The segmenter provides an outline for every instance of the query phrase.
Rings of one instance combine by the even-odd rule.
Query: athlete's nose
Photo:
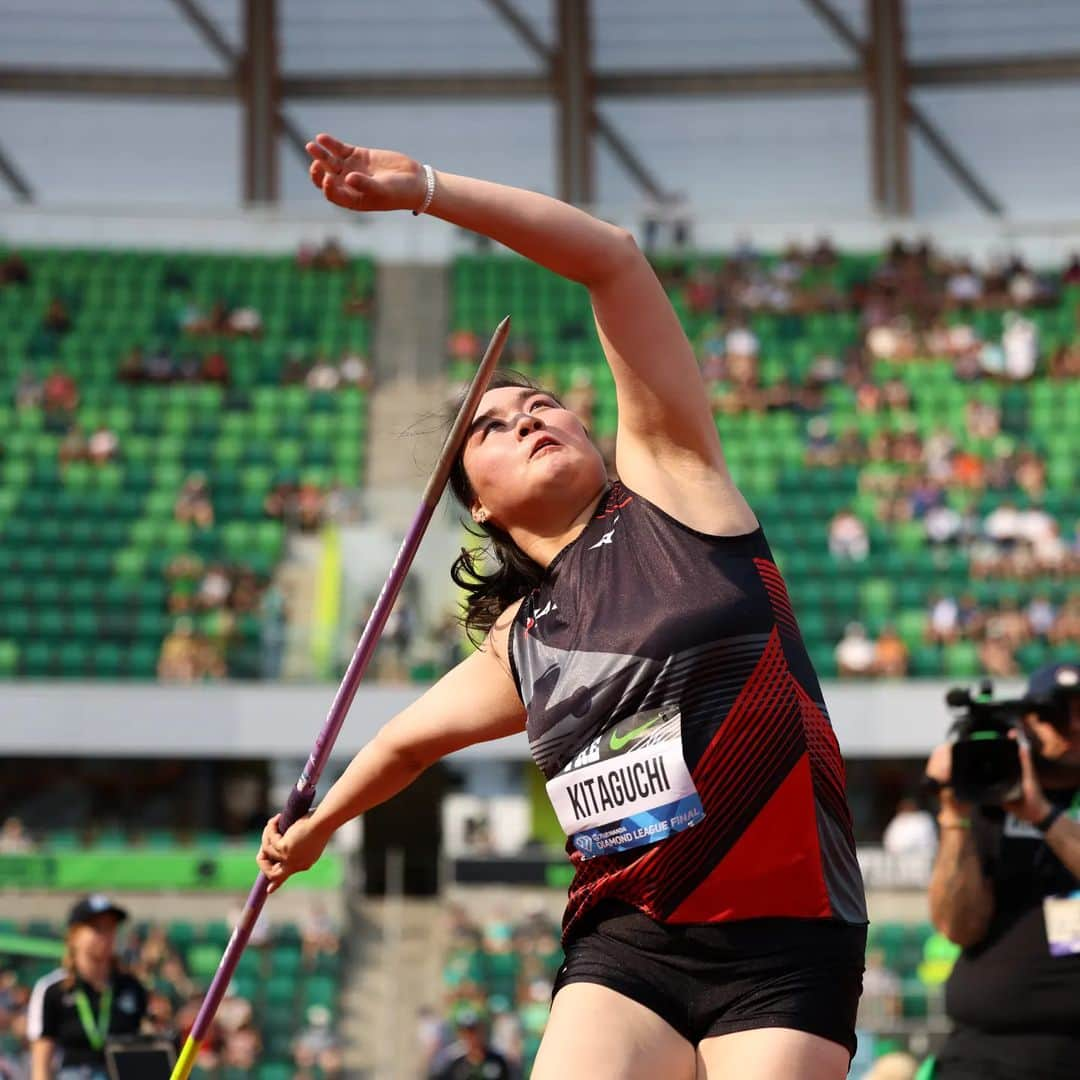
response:
[[[524,438],[543,427],[543,422],[541,418],[535,414],[521,413],[517,419],[515,425],[519,438]]]

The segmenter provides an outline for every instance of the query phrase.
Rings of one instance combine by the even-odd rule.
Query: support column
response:
[[[882,213],[892,216],[905,216],[911,212],[911,193],[907,117],[908,79],[904,33],[903,0],[866,0],[869,39],[866,54],[866,73],[871,113],[872,175],[872,194],[875,207]]]
[[[245,46],[241,69],[245,137],[244,174],[244,200],[248,203],[276,203],[279,196],[277,149],[278,114],[280,103],[280,85],[277,44],[277,0],[244,0]]]
[[[557,0],[557,20],[558,40],[554,66],[557,114],[557,142],[559,195],[563,200],[579,205],[591,205],[594,199],[593,122],[593,81],[591,63],[590,0]]]

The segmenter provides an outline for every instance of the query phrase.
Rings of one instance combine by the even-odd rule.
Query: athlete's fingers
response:
[[[333,157],[342,160],[350,156],[355,148],[351,145],[343,142],[326,133],[321,133],[316,136],[315,145]]]

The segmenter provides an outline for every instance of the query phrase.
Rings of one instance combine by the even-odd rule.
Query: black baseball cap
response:
[[[1080,665],[1069,663],[1055,663],[1037,669],[1029,678],[1026,696],[1041,703],[1051,704],[1058,700],[1064,700],[1074,695],[1080,694]]]
[[[78,901],[70,911],[68,919],[68,927],[88,922],[103,914],[111,914],[116,916],[120,922],[128,918],[127,910],[114,903],[110,898],[102,894],[91,894]]]

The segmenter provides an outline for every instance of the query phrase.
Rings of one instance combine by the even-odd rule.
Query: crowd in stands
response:
[[[443,1013],[428,1013],[421,1017],[419,1034],[430,1078],[451,1075],[448,1066],[481,1041],[492,1056],[492,1077],[527,1077],[547,1019],[554,976],[563,959],[558,928],[541,909],[518,920],[500,918],[479,922],[471,918],[462,907],[454,905],[449,908],[449,949],[443,973],[445,997]]]
[[[203,1080],[220,1080],[259,1075],[259,1067],[273,1060],[280,1066],[277,1074],[288,1080],[330,1080],[345,1075],[341,1040],[332,1028],[333,1013],[326,1003],[309,1004],[299,1011],[300,1023],[288,1022],[291,1006],[271,1021],[266,1013],[269,1006],[259,979],[234,980],[216,1015],[193,1074]],[[149,990],[146,1032],[171,1039],[179,1050],[190,1031],[224,942],[219,934],[211,943],[193,935],[191,930],[161,923],[141,923],[119,934],[118,961]],[[342,937],[318,905],[313,906],[312,915],[299,926],[273,930],[260,918],[252,934],[245,966],[252,971],[273,970],[280,950],[298,949],[298,961],[290,982],[303,1000],[302,983],[309,978],[338,980]],[[43,965],[15,964],[0,972],[0,1076],[20,1080],[29,1076],[26,1030],[26,1011],[34,978]]]

